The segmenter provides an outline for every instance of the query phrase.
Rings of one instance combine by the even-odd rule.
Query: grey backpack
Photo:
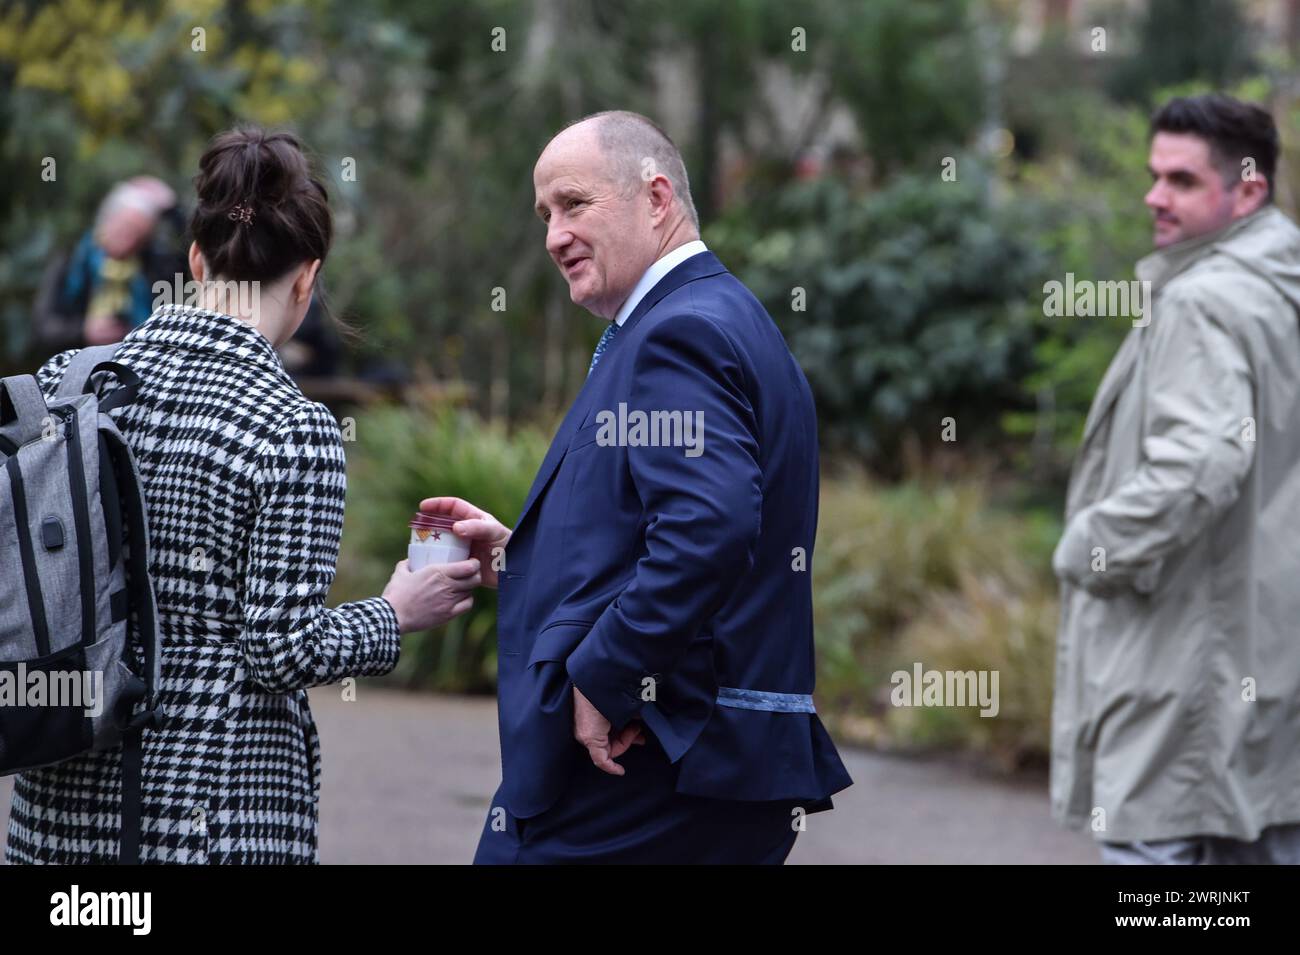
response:
[[[0,776],[48,765],[79,755],[122,745],[122,828],[119,862],[138,862],[141,818],[142,730],[155,723],[159,662],[154,595],[149,575],[149,536],[146,512],[132,453],[107,412],[134,402],[141,382],[131,370],[111,360],[117,346],[103,346],[80,350],[71,360],[54,400],[47,403],[34,376],[15,376],[0,380]],[[115,376],[119,386],[98,398],[91,379],[103,373]]]

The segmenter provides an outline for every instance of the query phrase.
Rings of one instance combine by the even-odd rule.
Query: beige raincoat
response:
[[[1138,279],[1151,282],[1150,324],[1132,329],[1111,363],[1090,412],[1069,487],[1064,534],[1053,559],[1062,597],[1055,684],[1051,796],[1055,818],[1070,826],[1089,828],[1101,842],[1131,842],[1211,834],[1253,841],[1266,826],[1300,821],[1300,315],[1300,229],[1271,205],[1215,233],[1160,250],[1137,264]]]

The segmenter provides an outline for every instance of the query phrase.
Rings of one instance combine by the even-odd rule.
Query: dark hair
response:
[[[1205,139],[1226,186],[1240,181],[1242,160],[1248,157],[1254,160],[1255,168],[1267,181],[1269,199],[1273,198],[1275,169],[1279,152],[1279,138],[1277,128],[1270,114],[1260,106],[1244,102],[1223,94],[1214,93],[1196,96],[1175,98],[1162,106],[1152,117],[1150,132],[1189,133]]]
[[[239,281],[250,280],[274,281],[304,262],[325,258],[332,242],[333,222],[325,186],[312,170],[297,138],[288,132],[270,132],[252,125],[240,126],[215,136],[200,161],[200,171],[194,180],[198,201],[190,219],[190,230],[213,276]]]

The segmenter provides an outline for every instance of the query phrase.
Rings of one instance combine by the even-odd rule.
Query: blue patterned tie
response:
[[[600,338],[597,344],[590,363],[588,374],[589,376],[596,366],[599,360],[606,350],[610,342],[621,326],[615,322],[611,322]]]

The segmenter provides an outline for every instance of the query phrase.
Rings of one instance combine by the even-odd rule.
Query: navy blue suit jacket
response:
[[[805,377],[761,303],[707,251],[679,264],[642,299],[608,347],[560,427],[535,479],[505,554],[499,586],[499,709],[503,771],[502,798],[512,816],[528,819],[553,805],[585,749],[573,738],[572,686],[576,685],[617,729],[639,718],[678,765],[677,792],[730,800],[795,800],[811,812],[830,807],[829,796],[852,783],[811,703],[815,675],[811,576],[818,503],[818,451],[814,403]],[[620,404],[625,422],[635,423],[635,412],[680,412],[704,423],[698,446],[631,446],[651,439],[629,428],[619,444]]]

